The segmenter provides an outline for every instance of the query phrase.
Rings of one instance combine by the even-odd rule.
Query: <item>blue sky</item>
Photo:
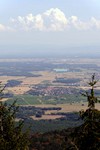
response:
[[[85,49],[94,52],[96,48],[98,52],[99,51],[100,45],[100,0],[49,0],[51,1],[43,0],[2,0],[4,1],[0,1],[0,50],[1,54],[6,55],[15,54],[19,54],[19,55],[24,53],[29,54],[29,53],[33,55],[36,53],[49,53],[68,52],[71,50],[73,52],[77,51],[77,46],[80,53],[84,51]],[[89,47],[95,47],[90,50],[89,49]],[[86,47],[84,48],[82,50],[82,47]]]

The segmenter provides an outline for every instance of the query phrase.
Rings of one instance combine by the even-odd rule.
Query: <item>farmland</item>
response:
[[[20,112],[21,116],[19,115],[18,119],[24,118],[26,121],[26,127],[30,123],[34,124],[35,127],[31,127],[33,131],[39,131],[43,132],[52,130],[53,129],[60,129],[65,128],[66,125],[70,126],[74,126],[80,124],[80,121],[74,120],[74,113],[70,114],[70,118],[72,118],[68,120],[69,113],[74,112],[79,112],[80,110],[88,108],[86,103],[87,99],[81,95],[85,90],[89,90],[89,87],[87,83],[90,79],[92,74],[95,73],[98,81],[97,86],[95,89],[95,94],[100,97],[100,70],[100,59],[90,58],[78,58],[53,58],[45,59],[47,58],[21,59],[0,59],[0,81],[2,81],[2,86],[6,85],[4,93],[5,93],[4,100],[6,100],[8,104],[12,104],[16,100],[18,105],[23,109]],[[41,109],[47,109],[45,113],[41,114]],[[35,109],[38,114],[34,114],[34,107],[36,107]],[[62,110],[54,110],[60,107]],[[100,109],[99,103],[96,108]],[[41,123],[44,127],[40,128]],[[58,122],[58,127],[56,123],[56,122]]]
[[[31,59],[27,58],[29,59],[0,59],[0,80],[1,80],[3,84],[7,84],[7,90],[15,95],[26,94],[29,90],[33,90],[33,93],[36,89],[38,91],[42,89],[44,89],[44,94],[46,94],[46,90],[49,91],[51,87],[51,91],[54,88],[63,88],[72,89],[72,88],[80,90],[81,89],[87,89],[89,88],[87,84],[92,74],[95,73],[98,80],[100,77],[100,59],[90,58],[48,58],[50,59],[44,58],[35,58]],[[100,88],[100,81],[99,81],[97,86],[98,86],[97,90],[98,89]]]
[[[12,93],[14,99],[15,98],[20,99],[20,104],[34,104],[53,104],[70,103],[77,102],[86,100],[86,99],[81,97],[80,93],[85,90],[89,89],[87,82],[88,82],[92,74],[94,73],[96,74],[96,78],[99,79],[100,77],[100,59],[92,58],[78,58],[74,57],[76,58],[48,58],[50,59],[45,58],[17,59],[0,59],[0,79],[2,82],[2,84],[6,85],[5,91],[11,93]],[[97,93],[99,93],[100,87],[100,82],[99,80],[97,85],[96,92]]]

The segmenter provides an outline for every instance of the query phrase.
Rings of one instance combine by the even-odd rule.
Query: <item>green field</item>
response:
[[[76,95],[68,94],[67,95],[59,96],[61,97],[53,96],[39,96],[25,95],[19,95],[15,96],[11,99],[8,100],[7,103],[12,104],[13,101],[17,100],[17,104],[20,105],[31,105],[46,104],[53,104],[51,105],[61,104],[72,103],[84,101],[83,102],[87,101],[86,100],[86,98],[80,95]]]

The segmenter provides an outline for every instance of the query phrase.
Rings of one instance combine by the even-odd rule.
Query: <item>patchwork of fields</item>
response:
[[[49,58],[50,59],[42,58],[35,58],[33,59],[0,59],[0,79],[2,82],[2,84],[6,85],[5,91],[11,93],[16,97],[20,97],[20,100],[26,102],[30,104],[54,104],[61,103],[60,101],[59,103],[59,99],[62,99],[62,104],[63,103],[67,103],[68,102],[72,103],[73,102],[77,99],[76,101],[83,101],[82,97],[80,95],[81,92],[89,89],[89,87],[87,83],[90,79],[92,74],[95,73],[96,75],[97,80],[100,79],[100,59],[88,58],[59,58],[55,59]],[[96,89],[96,93],[98,94],[100,89],[100,81],[98,81]],[[30,100],[32,101],[33,98],[33,103]],[[74,94],[74,99],[73,97]]]
[[[6,100],[8,104],[12,104],[16,99],[17,103],[22,109],[19,115],[18,120],[24,118],[26,121],[26,126],[31,123],[35,125],[31,127],[34,132],[39,131],[50,131],[56,129],[61,129],[66,127],[64,126],[75,126],[80,124],[79,120],[75,119],[75,112],[78,112],[83,109],[86,110],[87,108],[87,99],[80,94],[90,89],[89,88],[88,83],[93,73],[95,73],[96,77],[98,81],[97,85],[95,89],[95,93],[100,99],[100,59],[84,58],[74,58],[52,59],[40,58],[42,59],[35,58],[33,59],[0,59],[0,79],[2,85],[6,85],[4,93],[5,93],[2,100]],[[97,104],[95,108],[100,109],[100,104]],[[49,109],[44,112],[41,112],[42,109]],[[34,106],[36,111],[34,115],[34,113]],[[56,108],[60,108],[60,110],[55,110]],[[42,128],[39,127],[43,124]],[[32,111],[30,108],[32,105]],[[68,114],[72,112],[72,114]],[[77,119],[77,114],[76,117]]]

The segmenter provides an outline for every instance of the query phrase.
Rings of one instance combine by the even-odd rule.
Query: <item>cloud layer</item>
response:
[[[48,10],[41,14],[34,15],[31,13],[23,17],[24,16],[19,16],[16,18],[12,18],[10,19],[10,23],[9,27],[5,25],[1,24],[0,25],[0,31],[4,31],[11,30],[9,31],[19,30],[30,31],[34,30],[45,31],[60,31],[69,30],[73,28],[79,30],[91,30],[93,28],[100,29],[100,20],[95,18],[96,17],[92,17],[87,21],[82,21],[76,16],[66,17],[64,13],[60,9],[56,8],[52,8]]]

